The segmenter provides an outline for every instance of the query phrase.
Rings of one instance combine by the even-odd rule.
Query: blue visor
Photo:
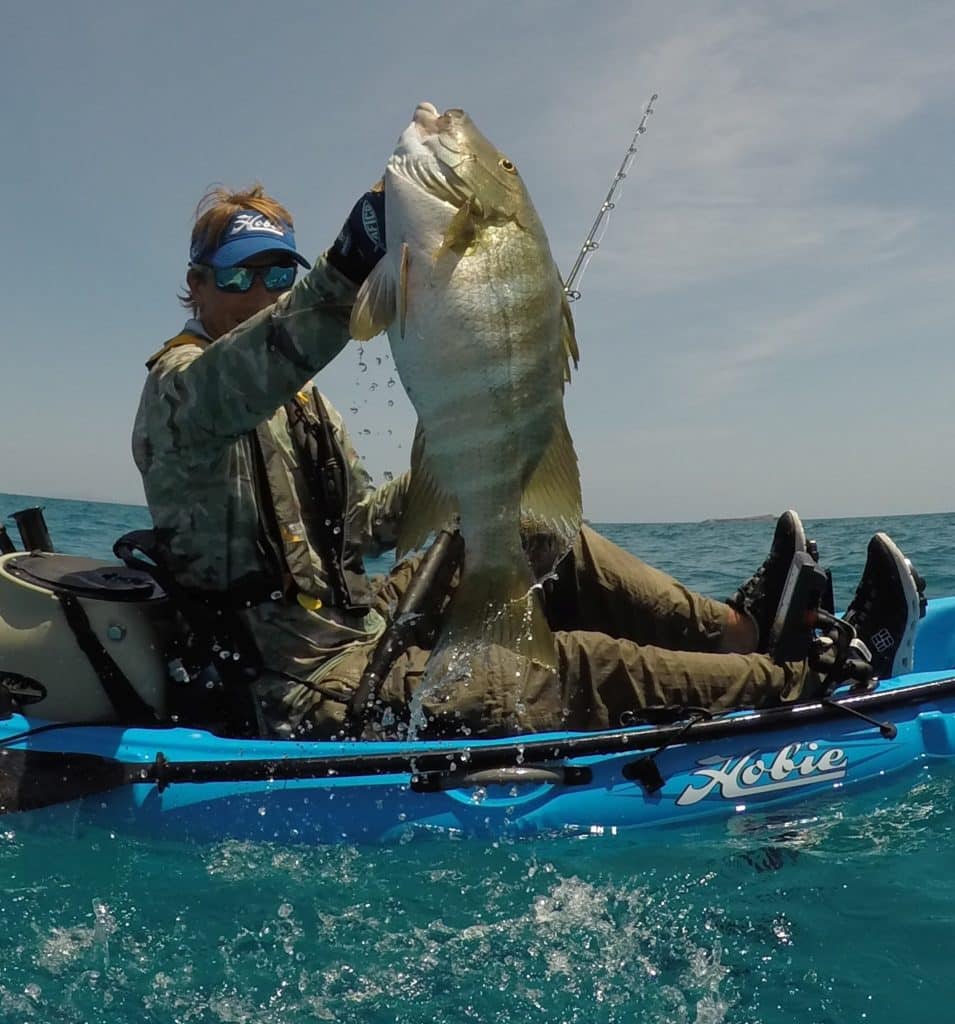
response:
[[[236,214],[222,233],[217,245],[194,244],[190,252],[190,262],[218,268],[235,266],[254,256],[264,253],[284,253],[306,268],[310,267],[309,261],[296,251],[294,231],[288,224],[275,221],[256,211],[244,210]]]

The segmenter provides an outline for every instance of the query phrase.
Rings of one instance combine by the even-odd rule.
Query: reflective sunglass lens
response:
[[[286,290],[293,284],[296,276],[296,267],[292,266],[273,266],[264,270],[262,277],[266,289],[270,291]]]
[[[270,291],[284,291],[291,287],[296,277],[296,267],[284,265],[255,267],[235,266],[215,269],[215,284],[222,291],[243,293],[248,291],[257,277],[261,278],[266,289]]]
[[[245,292],[249,290],[254,279],[254,270],[245,267],[237,266],[236,267],[216,268],[215,273],[215,279],[216,285],[220,290],[232,292]]]

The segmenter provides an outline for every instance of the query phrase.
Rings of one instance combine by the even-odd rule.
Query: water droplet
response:
[[[390,389],[390,387],[394,387],[396,383],[396,381],[394,377],[389,377],[387,381],[387,385]]]
[[[394,401],[389,399],[387,403],[387,404],[390,408],[394,406]],[[391,433],[390,429],[388,433]]]
[[[392,471],[385,470],[383,473],[383,478],[387,481],[391,481],[394,479],[394,475]]]
[[[265,806],[259,806],[257,810],[259,815],[264,817],[267,813],[266,808]]]
[[[349,407],[352,414],[357,414],[359,410],[357,406],[353,405]]]

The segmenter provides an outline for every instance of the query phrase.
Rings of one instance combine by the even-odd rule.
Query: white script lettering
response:
[[[740,757],[714,757],[698,762],[699,766],[692,774],[705,779],[701,787],[688,786],[675,801],[680,806],[689,806],[702,800],[715,790],[725,799],[730,800],[813,784],[834,781],[845,777],[848,765],[847,756],[841,748],[830,748],[817,755],[818,744],[793,743],[781,748],[768,763],[766,756],[758,756],[756,750]]]
[[[281,236],[285,234],[284,230],[262,214],[240,213],[236,217],[229,235],[234,235],[243,232],[264,232]]]

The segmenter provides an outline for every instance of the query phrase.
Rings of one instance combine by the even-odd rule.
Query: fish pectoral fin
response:
[[[574,541],[582,523],[582,500],[577,457],[562,409],[548,448],[523,487],[521,519],[530,529],[554,534],[569,547]]]
[[[473,242],[476,235],[476,225],[471,200],[467,200],[458,210],[448,225],[441,244],[434,256],[435,263],[447,252],[461,253]]]
[[[397,297],[398,301],[398,312],[401,338],[404,339],[406,325],[408,290],[408,278],[410,262],[410,251],[407,243],[403,243],[401,249],[399,288]]]
[[[579,363],[580,354],[576,338],[575,327],[569,301],[567,295],[562,290],[561,315],[561,349],[563,356],[563,379],[565,383],[571,380],[571,361],[575,370]]]
[[[369,340],[387,329],[396,318],[396,287],[387,259],[381,259],[360,288],[351,312],[349,331],[352,338],[359,341]]]
[[[557,668],[555,640],[544,613],[539,590],[535,588],[528,566],[519,551],[513,564],[499,567],[481,567],[468,571],[465,551],[465,565],[459,585],[453,596],[439,642],[440,647],[469,647],[488,644],[506,648],[517,655],[553,670]]]
[[[401,558],[406,553],[421,547],[429,535],[447,526],[458,513],[457,502],[438,486],[426,456],[424,435],[419,423],[412,445],[410,478],[403,506],[396,547],[397,556]]]

